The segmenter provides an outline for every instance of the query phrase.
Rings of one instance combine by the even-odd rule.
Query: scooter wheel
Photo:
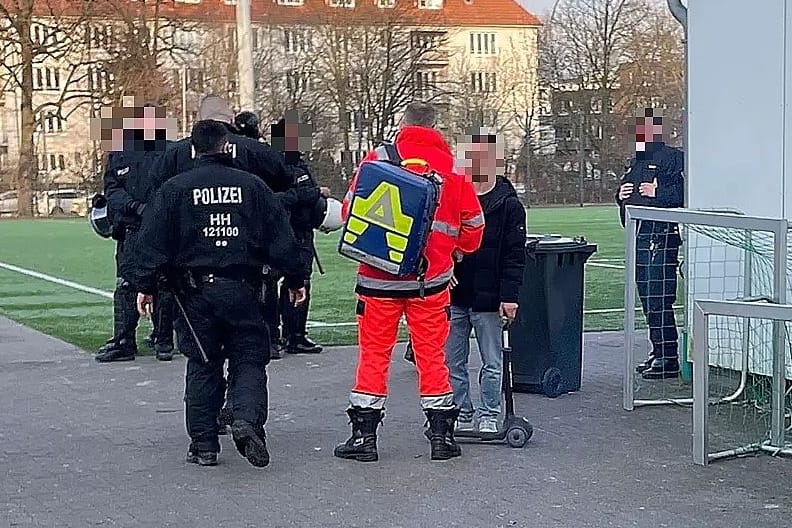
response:
[[[508,429],[506,437],[507,437],[507,441],[510,447],[515,448],[521,448],[525,446],[530,437],[532,433],[526,429],[518,426]]]

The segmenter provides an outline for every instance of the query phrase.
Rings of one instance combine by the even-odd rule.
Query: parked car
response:
[[[39,214],[44,216],[63,215],[85,216],[87,214],[89,198],[85,192],[74,189],[59,189],[40,193],[37,201],[38,205],[37,209]]]

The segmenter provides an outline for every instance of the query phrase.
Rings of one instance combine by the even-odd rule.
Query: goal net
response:
[[[695,300],[738,301],[775,301],[783,298],[792,285],[792,262],[785,255],[779,268],[783,276],[776,276],[776,252],[786,253],[787,221],[744,216],[733,212],[631,208],[627,244],[627,280],[625,286],[625,301],[634,300],[637,310],[632,318],[625,309],[625,346],[629,347],[625,364],[624,407],[631,410],[639,406],[671,404],[689,409],[693,403],[692,366],[692,321],[689,315]],[[732,449],[737,446],[759,444],[769,439],[771,428],[770,405],[773,393],[774,322],[768,320],[714,315],[708,318],[708,353],[710,412],[709,431],[711,448],[718,450]],[[792,341],[787,338],[789,325],[775,324],[784,330],[783,345],[787,362],[785,378],[792,379]],[[668,225],[677,225],[681,247],[678,252],[672,241],[667,240]],[[651,355],[657,357],[651,369],[641,371],[640,364]],[[788,415],[791,403],[788,391],[785,400]],[[635,244],[628,243],[630,232],[636,236]],[[675,373],[674,357],[678,358],[679,374]],[[649,323],[649,330],[643,329],[641,323]],[[675,266],[677,253],[681,262]],[[790,427],[787,416],[784,427]]]

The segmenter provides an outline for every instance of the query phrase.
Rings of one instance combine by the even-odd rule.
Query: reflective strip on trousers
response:
[[[454,408],[453,393],[443,395],[435,396],[424,396],[420,397],[422,409],[445,410]]]
[[[439,221],[434,221],[432,225],[432,231],[439,232],[447,235],[451,237],[457,237],[459,234],[459,229],[445,222]]]
[[[472,218],[462,221],[462,225],[472,227],[478,227],[484,224],[484,218],[483,213]]]
[[[421,285],[418,280],[397,280],[377,279],[358,275],[357,282],[358,286],[372,290],[387,291],[410,291],[419,289]],[[437,277],[424,281],[424,288],[429,289],[440,286],[449,281],[453,275],[453,267]]]
[[[383,409],[387,397],[354,392],[350,392],[349,402],[351,406],[356,407],[378,409]]]

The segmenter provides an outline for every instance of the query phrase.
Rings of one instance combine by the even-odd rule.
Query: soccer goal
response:
[[[785,304],[789,290],[788,223],[785,219],[750,217],[731,211],[705,211],[685,209],[663,209],[627,206],[625,227],[626,262],[625,295],[625,357],[623,381],[623,406],[627,411],[644,406],[674,405],[688,408],[694,405],[694,388],[690,374],[696,345],[688,336],[696,334],[690,317],[696,300],[743,302],[758,308],[763,300],[778,305]],[[771,440],[771,408],[776,389],[792,378],[792,364],[779,370],[776,358],[782,352],[788,363],[792,353],[785,323],[758,317],[713,314],[707,317],[708,405],[712,405],[708,432],[712,436],[709,446],[728,452],[732,445],[751,445]],[[647,274],[641,267],[669,260],[636,241],[643,222],[667,222],[679,225],[684,256],[678,270],[666,268],[665,275]],[[662,339],[675,339],[682,365],[682,376],[666,379],[645,379],[635,368]],[[669,295],[668,288],[645,282],[670,280],[678,285],[677,297],[682,302],[675,305],[654,303],[654,308],[675,313],[653,314],[654,322],[677,326],[672,330],[665,328],[651,336],[645,329],[647,299],[654,295]],[[789,392],[785,390],[780,405],[790,408]],[[635,306],[639,296],[642,304]]]

